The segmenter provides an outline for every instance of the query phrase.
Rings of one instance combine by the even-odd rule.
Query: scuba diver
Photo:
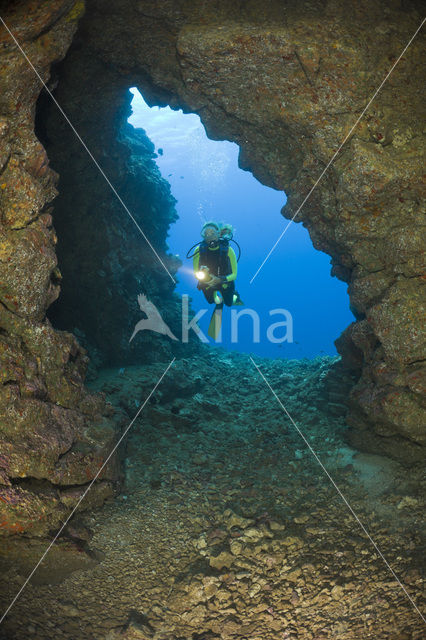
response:
[[[197,288],[203,291],[204,296],[209,304],[215,303],[215,307],[210,324],[208,334],[215,339],[219,334],[221,323],[223,304],[230,306],[243,304],[238,293],[235,289],[235,281],[237,274],[237,258],[234,251],[229,244],[231,240],[236,244],[232,237],[233,230],[231,225],[227,224],[220,225],[215,222],[206,222],[202,228],[201,233],[203,241],[196,246],[194,253],[190,256],[190,252],[194,247],[188,250],[187,258],[193,257],[193,269],[198,281]]]

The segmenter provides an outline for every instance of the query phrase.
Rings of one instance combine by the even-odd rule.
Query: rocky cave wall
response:
[[[57,254],[61,272],[61,295],[48,311],[48,316],[55,327],[72,331],[87,348],[92,364],[122,366],[133,363],[171,360],[171,342],[158,334],[142,331],[132,343],[128,343],[137,322],[142,316],[137,303],[137,294],[143,293],[161,310],[162,316],[175,334],[180,335],[180,312],[178,296],[173,293],[174,282],[164,268],[48,94],[44,92],[38,102],[36,121],[36,132],[47,152],[51,167],[59,174],[58,195],[54,202],[55,214],[54,222],[58,240]],[[155,163],[154,146],[141,129],[135,129],[126,122],[131,112],[129,82],[93,56],[90,47],[84,47],[84,38],[81,32],[76,35],[64,62],[56,67],[50,79],[56,98],[127,207],[173,276],[180,263],[177,258],[167,255],[166,237],[169,225],[176,220],[175,201],[170,192],[170,186],[162,177]],[[179,345],[173,344],[175,354],[179,354]]]
[[[56,194],[56,174],[49,168],[46,152],[34,134],[35,104],[40,91],[40,82],[3,28],[0,33],[1,55],[0,133],[1,137],[0,172],[1,201],[0,250],[0,349],[1,369],[0,405],[1,445],[0,468],[0,535],[20,534],[42,536],[57,528],[79,499],[87,483],[93,479],[112,448],[121,418],[100,396],[88,393],[84,385],[88,361],[86,353],[71,333],[55,331],[46,317],[46,310],[59,293],[57,262],[55,251],[56,235],[52,225],[52,209],[50,203]],[[1,14],[19,39],[43,79],[48,80],[50,65],[63,57],[74,35],[82,9],[72,3],[53,2],[40,6],[33,4],[30,17],[25,3],[15,3],[12,10]],[[118,475],[118,459],[113,456],[98,478],[84,507],[98,505],[113,492]]]
[[[241,146],[240,164],[265,184],[287,191],[289,199],[282,215],[291,217],[422,19],[416,3],[360,2],[215,2],[99,0],[84,3],[65,0],[3,3],[2,14],[44,80],[56,85],[55,94],[130,201],[163,252],[171,200],[163,193],[166,215],[142,205],[134,183],[150,165],[153,153],[145,139],[123,128],[128,112],[127,88],[136,84],[152,104],[177,106],[199,114],[211,138],[232,140]],[[102,299],[115,327],[131,327],[129,300],[140,282],[168,300],[170,315],[175,303],[167,274],[158,271],[142,242],[90,167],[65,125],[42,96],[38,106],[37,130],[61,175],[62,187],[53,215],[65,243],[58,269],[51,202],[57,193],[57,177],[34,130],[36,102],[40,93],[40,81],[2,28],[0,123],[1,149],[0,161],[2,206],[0,260],[2,274],[0,288],[2,455],[0,462],[2,496],[1,532],[43,535],[68,512],[103,461],[121,419],[100,396],[89,394],[84,386],[88,356],[71,332],[54,329],[46,312],[60,324],[70,322],[96,350],[105,345],[105,316],[98,307],[95,325],[78,314],[82,304],[99,305],[101,297],[95,287],[112,290],[111,300]],[[352,307],[358,318],[337,341],[345,365],[360,377],[351,394],[351,441],[358,446],[409,460],[422,456],[425,435],[421,388],[424,339],[420,330],[422,296],[421,279],[422,220],[420,216],[422,94],[420,33],[299,215],[311,235],[315,247],[333,256],[333,273],[348,283]],[[92,504],[109,494],[118,469],[114,460],[92,492]],[[64,302],[51,307],[61,288],[61,272],[75,278],[74,289],[62,282]],[[150,204],[157,187],[153,183],[141,189]],[[96,244],[96,252],[80,244],[86,233]],[[143,255],[151,277],[138,270],[137,259]],[[124,343],[118,341],[105,358],[114,359]],[[130,247],[127,253],[116,242],[125,235]],[[28,485],[30,477],[38,480],[37,491]],[[143,150],[143,158],[136,162],[133,151]],[[126,313],[116,312],[122,303]]]

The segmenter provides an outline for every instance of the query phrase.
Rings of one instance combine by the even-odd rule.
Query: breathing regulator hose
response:
[[[196,248],[199,246],[200,242],[198,242],[191,246],[186,255],[186,258],[189,259],[193,257],[197,252]],[[233,242],[236,246],[238,249],[238,253],[237,262],[239,262],[241,255],[241,248],[239,244],[232,238],[231,238],[227,241],[229,242]],[[195,250],[191,255],[191,253],[195,248]]]

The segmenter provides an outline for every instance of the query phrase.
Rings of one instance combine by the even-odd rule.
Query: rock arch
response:
[[[393,6],[382,0],[353,3],[343,0],[304,2],[230,3],[223,0],[192,2],[186,0],[98,1],[76,2],[61,0],[29,3],[21,0],[3,15],[30,59],[105,166],[125,189],[129,171],[146,172],[153,192],[161,195],[165,207],[140,209],[141,218],[165,254],[165,237],[174,204],[164,185],[154,183],[150,143],[122,128],[128,113],[127,87],[138,86],[151,104],[168,105],[199,113],[210,138],[231,140],[240,145],[240,164],[266,185],[285,190],[290,199],[282,214],[290,219],[421,22],[419,6],[415,1]],[[352,444],[407,460],[419,459],[423,452],[425,415],[421,388],[424,340],[421,331],[423,221],[420,212],[422,155],[421,31],[297,217],[308,229],[315,247],[332,255],[333,274],[345,281],[357,319],[336,342],[344,363],[359,378],[351,393],[349,416]],[[40,92],[40,83],[7,32],[2,28],[2,77],[0,183],[2,196],[0,322],[3,372],[0,399],[7,433],[19,426],[19,439],[6,438],[0,477],[9,500],[31,500],[12,478],[32,476],[60,486],[65,496],[59,509],[47,488],[43,500],[47,515],[67,510],[66,485],[85,484],[93,473],[93,452],[87,444],[92,429],[98,429],[100,460],[111,440],[115,424],[103,399],[89,394],[83,385],[88,358],[72,333],[55,330],[45,315],[61,290],[52,223],[69,232],[78,170],[84,179],[87,162],[76,159],[73,135],[51,106],[41,98],[38,107],[38,134],[48,153],[34,133],[35,109]],[[167,274],[155,269],[145,253],[152,290],[161,290],[172,311],[175,301]],[[48,517],[29,528],[30,515],[17,521],[6,508],[4,530],[46,533]],[[35,463],[30,445],[36,422],[47,445],[43,465]],[[112,225],[105,225],[97,238],[107,256]],[[112,466],[99,489],[99,501],[117,476]],[[60,194],[52,213],[51,203],[57,192],[57,176],[49,166],[49,159],[61,175]],[[76,195],[76,201],[89,217],[93,202]],[[132,160],[132,147],[145,154],[145,167]],[[106,195],[97,214],[113,209]],[[68,312],[75,307],[75,292],[68,291]],[[127,267],[132,271],[137,250],[133,245]],[[68,255],[63,265],[72,274],[74,266]],[[129,294],[114,280],[122,301]],[[87,217],[86,233],[99,227]],[[57,144],[58,137],[66,141],[65,148]]]

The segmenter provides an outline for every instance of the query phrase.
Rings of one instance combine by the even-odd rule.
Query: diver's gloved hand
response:
[[[221,286],[222,284],[222,278],[213,275],[209,281],[206,285],[206,288],[210,289],[213,288],[217,288]]]

